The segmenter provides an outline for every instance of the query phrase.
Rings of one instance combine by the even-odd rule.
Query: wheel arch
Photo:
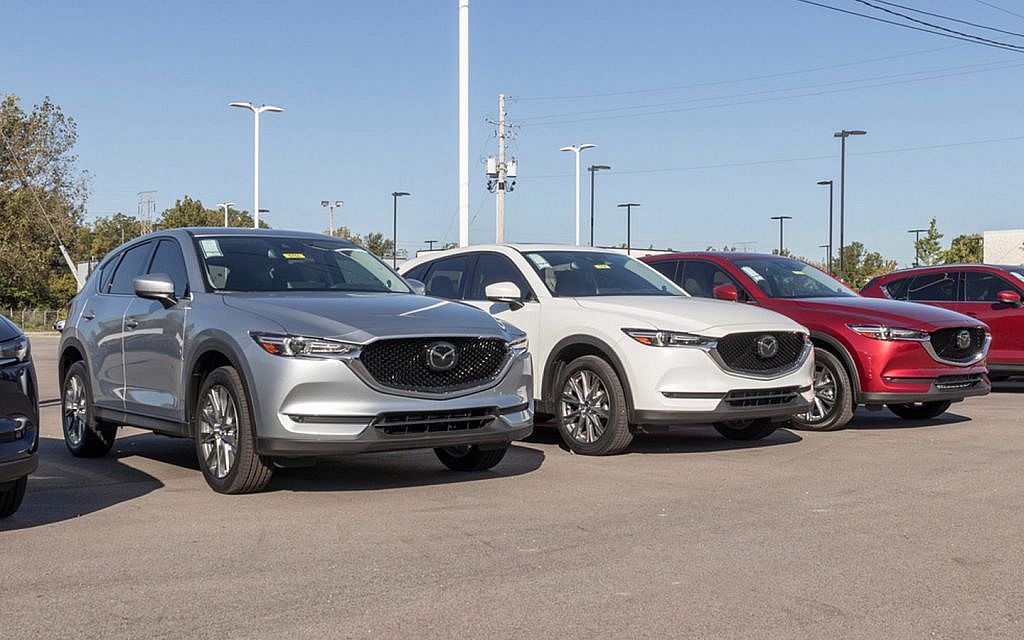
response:
[[[552,388],[565,366],[574,359],[586,355],[592,355],[602,358],[612,367],[622,384],[626,399],[628,416],[632,424],[634,416],[633,397],[629,380],[625,373],[625,368],[612,347],[602,340],[591,335],[577,334],[568,336],[557,342],[550,351],[544,367],[542,390],[542,396],[539,403],[547,413],[555,413],[557,409]]]
[[[65,375],[73,363],[82,361],[88,371],[89,365],[86,355],[87,351],[80,341],[75,338],[68,338],[60,347],[60,351],[58,359],[58,389],[62,389]]]
[[[853,401],[855,405],[860,404],[862,392],[860,378],[858,369],[854,360],[848,349],[835,338],[827,334],[815,331],[811,331],[810,336],[812,342],[816,348],[821,348],[831,353],[838,358],[844,366],[853,386]]]
[[[243,355],[228,341],[215,337],[210,337],[203,340],[200,346],[196,348],[189,358],[184,377],[185,386],[184,421],[189,435],[195,437],[194,406],[203,382],[209,373],[222,366],[229,366],[235,369],[239,374],[250,410],[256,413],[249,382],[250,374]],[[253,415],[254,421],[257,415]]]

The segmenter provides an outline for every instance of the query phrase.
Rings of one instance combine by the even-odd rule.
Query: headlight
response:
[[[659,347],[685,347],[714,348],[717,344],[716,338],[678,332],[644,329],[623,328],[622,331],[641,344]]]
[[[29,340],[26,336],[22,335],[0,344],[0,364],[9,364],[23,361],[27,359],[30,352]]]
[[[526,334],[522,334],[511,338],[508,343],[510,350],[516,353],[526,352],[529,348],[528,336]]]
[[[879,340],[889,341],[893,340],[925,342],[931,338],[928,332],[897,327],[893,327],[878,325],[861,325],[847,324],[848,328],[857,333],[863,336]]]
[[[336,358],[353,355],[361,348],[358,344],[320,338],[277,334],[251,332],[251,336],[264,350],[271,354],[280,356],[291,357]]]

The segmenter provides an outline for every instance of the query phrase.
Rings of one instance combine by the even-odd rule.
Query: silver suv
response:
[[[211,228],[173,230],[146,235],[115,250],[102,261],[71,305],[59,348],[63,432],[68,450],[80,457],[103,456],[111,449],[118,425],[130,425],[169,435],[194,438],[200,466],[210,487],[222,493],[247,493],[265,488],[275,466],[292,466],[322,455],[431,447],[448,468],[471,471],[490,468],[502,459],[512,440],[528,436],[532,429],[532,367],[525,333],[472,307],[415,294],[408,283],[364,249],[350,242],[309,233]]]

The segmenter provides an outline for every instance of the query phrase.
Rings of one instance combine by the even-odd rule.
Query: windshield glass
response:
[[[1009,272],[1011,275],[1024,284],[1024,269],[1010,269]]]
[[[660,295],[683,296],[688,295],[676,285],[646,264],[625,255],[614,253],[571,251],[539,251],[524,253],[528,260],[553,295],[559,297],[615,296],[628,295]]]
[[[786,299],[828,297],[855,297],[857,294],[835,279],[819,270],[796,260],[785,258],[766,257],[750,259],[736,260],[735,264],[769,297]]]
[[[238,236],[204,237],[196,239],[197,251],[208,283],[216,291],[257,292],[284,291],[383,292],[409,293],[410,289],[401,278],[366,250],[327,238],[317,239],[261,236]]]

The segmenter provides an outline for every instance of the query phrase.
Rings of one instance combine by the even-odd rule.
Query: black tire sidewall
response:
[[[107,423],[96,418],[89,372],[83,361],[77,361],[72,364],[65,373],[61,388],[61,412],[60,419],[64,441],[69,451],[77,457],[98,457],[106,454],[112,448],[116,435],[117,425]],[[80,378],[85,396],[86,408],[86,424],[81,440],[77,446],[72,445],[68,437],[66,424],[64,419],[65,409],[66,388],[69,380],[76,375]]]
[[[556,386],[552,394],[556,411],[555,422],[563,441],[573,452],[586,455],[607,455],[617,453],[626,448],[633,438],[629,430],[628,417],[624,388],[615,370],[603,359],[597,356],[587,355],[575,359],[566,366],[558,377]],[[573,438],[564,425],[561,413],[561,396],[569,376],[581,370],[588,370],[598,377],[604,386],[609,398],[609,418],[603,434],[594,443],[582,443]]]

